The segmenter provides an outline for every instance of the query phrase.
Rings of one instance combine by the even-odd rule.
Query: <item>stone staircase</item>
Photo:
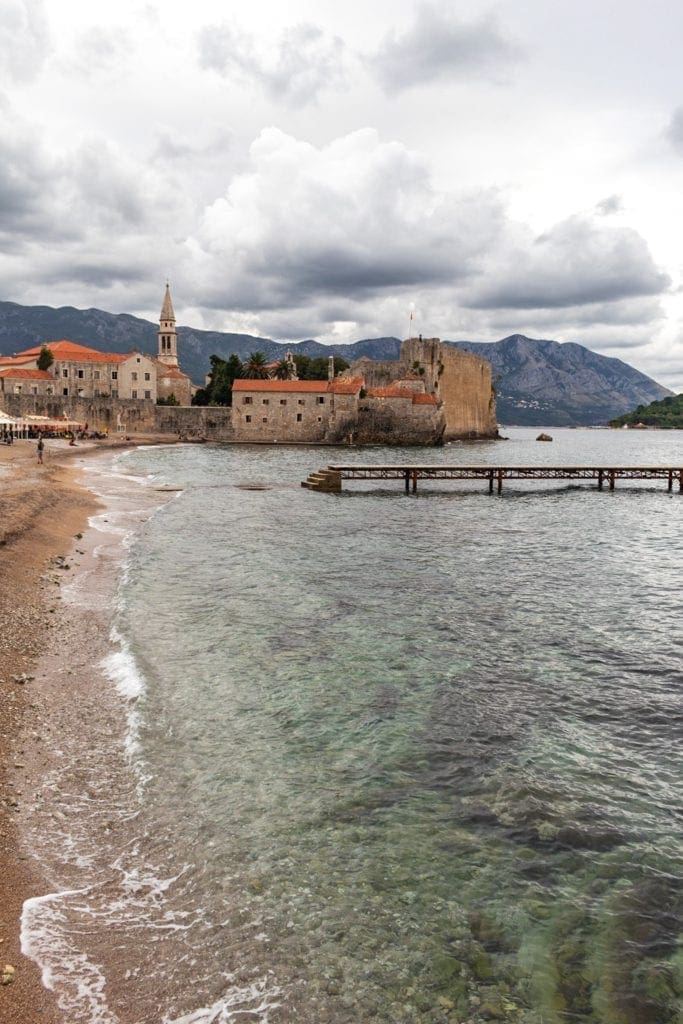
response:
[[[301,486],[315,491],[324,492],[341,492],[341,472],[329,468],[310,473],[307,479],[301,483]]]

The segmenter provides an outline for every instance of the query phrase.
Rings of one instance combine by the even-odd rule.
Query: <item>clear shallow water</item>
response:
[[[553,445],[533,442],[537,430],[510,430],[511,441],[426,451],[184,447],[138,450],[119,462],[121,471],[185,489],[141,528],[117,602],[115,664],[118,686],[141,691],[130,719],[134,765],[121,756],[106,779],[74,842],[89,892],[60,902],[61,934],[80,929],[89,970],[99,970],[86,1001],[69,1004],[74,1021],[461,1021],[506,1020],[529,1024],[577,1021],[623,1024],[678,1022],[683,973],[681,946],[681,693],[683,681],[680,581],[682,498],[660,486],[599,493],[589,488],[511,484],[501,498],[470,486],[432,485],[407,498],[399,484],[352,484],[339,496],[316,495],[299,487],[309,471],[334,461],[681,465],[683,446],[677,434],[553,430]]]

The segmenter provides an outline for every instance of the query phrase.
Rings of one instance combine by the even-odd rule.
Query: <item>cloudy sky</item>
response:
[[[153,2],[82,0],[0,0],[0,299],[21,303],[93,307],[158,319],[166,278],[170,279],[178,321],[196,327],[252,333],[282,340],[352,341],[380,335],[406,336],[412,311],[414,332],[452,339],[495,340],[512,333],[579,343],[625,360],[677,391],[683,391],[682,215],[683,135],[683,7],[678,0],[460,0],[288,0]]]

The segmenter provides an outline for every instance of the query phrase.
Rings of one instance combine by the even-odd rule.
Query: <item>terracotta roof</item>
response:
[[[402,388],[395,384],[386,386],[369,388],[367,392],[368,397],[379,398],[399,398],[411,401],[414,394],[410,389]]]
[[[157,364],[157,372],[161,375],[178,379],[179,378],[188,378],[188,375],[183,372],[179,367],[166,364],[158,360],[154,360]]]
[[[109,353],[104,353],[65,339],[57,341],[44,343],[19,353],[17,358],[37,358],[42,348],[47,346],[55,360],[65,361],[121,363],[131,354]]]
[[[233,384],[233,391],[242,392],[248,391],[274,393],[312,393],[323,394],[327,393],[340,394],[353,394],[359,391],[363,385],[363,378],[358,377],[354,378],[336,378],[333,382],[325,381],[287,381],[264,379],[236,379]]]
[[[436,396],[431,393],[412,393],[412,400],[413,404],[422,404],[427,405],[427,404],[436,406],[438,403]]]
[[[10,367],[0,368],[0,377],[15,379],[33,379],[48,380],[54,382],[55,378],[47,371],[32,368]]]
[[[364,384],[364,377],[337,377],[328,385],[328,389],[331,393],[340,394],[354,394],[360,391]]]
[[[32,356],[21,356],[11,357],[0,356],[0,366],[24,366],[27,364],[34,362],[36,357]]]

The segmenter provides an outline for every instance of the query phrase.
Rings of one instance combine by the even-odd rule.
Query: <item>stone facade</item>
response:
[[[375,361],[364,358],[353,363],[347,373],[363,375],[369,390],[388,386],[393,380],[405,387],[417,380],[423,382],[425,394],[434,396],[437,401],[442,422],[441,437],[443,441],[471,438],[495,438],[498,434],[491,366],[486,359],[444,344],[438,339],[411,338],[402,343],[400,361]]]
[[[357,415],[358,400],[363,384],[362,378],[338,378],[332,381],[266,380],[235,380],[233,387],[232,422],[235,439],[244,441],[265,442],[271,441],[318,442],[343,438]]]
[[[158,335],[158,354],[156,358],[134,350],[127,354],[101,352],[65,339],[44,343],[53,355],[53,362],[46,372],[50,379],[38,376],[37,366],[43,343],[12,356],[0,356],[0,393],[51,395],[67,398],[102,398],[156,401],[173,396],[180,405],[191,405],[193,389],[191,379],[179,368],[177,352],[178,346],[175,320],[169,288],[167,284]],[[30,378],[27,371],[34,371]]]

